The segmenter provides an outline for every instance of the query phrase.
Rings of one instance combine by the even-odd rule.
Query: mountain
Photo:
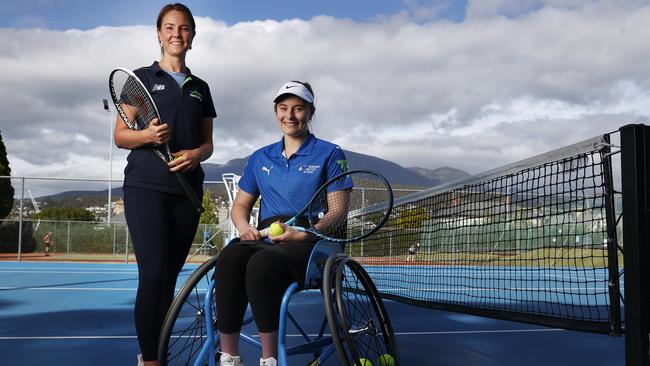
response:
[[[449,167],[443,167],[434,169],[430,169],[417,167],[408,168],[421,174],[431,179],[439,181],[441,184],[453,181],[471,176],[472,175],[462,170]]]
[[[348,164],[351,169],[365,169],[379,172],[386,177],[391,184],[413,187],[427,188],[454,180],[463,177],[468,176],[470,174],[461,170],[447,167],[435,169],[417,168],[405,168],[393,162],[371,156],[350,151],[344,151],[348,160]],[[212,164],[210,163],[202,164],[208,181],[218,181],[222,180],[222,174],[229,173],[233,173],[238,175],[242,174],[249,157],[229,160],[226,164]]]
[[[350,151],[345,151],[350,169],[365,169],[379,172],[387,178],[394,188],[407,188],[424,189],[469,176],[470,174],[458,169],[447,167],[430,169],[415,167],[407,168],[390,161]],[[39,205],[48,206],[85,207],[96,206],[103,206],[106,202],[107,190],[73,190],[38,198]],[[222,174],[229,173],[242,174],[249,157],[231,159],[225,164],[218,164],[206,163],[202,165],[206,175],[205,181],[222,181]],[[219,197],[223,200],[228,200],[224,184],[216,184],[209,187],[213,193],[213,197]],[[112,189],[112,202],[122,197],[122,188],[115,183]]]

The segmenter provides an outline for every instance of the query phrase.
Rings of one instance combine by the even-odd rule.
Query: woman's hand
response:
[[[157,117],[151,121],[149,125],[143,132],[145,135],[145,140],[149,143],[157,145],[162,145],[169,142],[170,138],[170,131],[169,127],[166,123],[162,123]]]
[[[258,230],[251,226],[247,226],[249,227],[243,230],[239,230],[240,235],[239,236],[240,240],[262,240],[261,235]]]
[[[201,155],[197,148],[192,150],[182,150],[174,153],[171,155],[175,158],[167,164],[172,172],[188,172],[194,170],[200,162]]]
[[[284,223],[280,222],[279,224],[283,227],[284,233],[280,235],[276,236],[271,236],[269,233],[269,237],[274,243],[279,242],[300,242],[313,241],[313,236],[307,232],[303,232],[292,229],[292,228]]]

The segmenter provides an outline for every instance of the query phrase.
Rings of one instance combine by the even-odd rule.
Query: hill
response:
[[[471,176],[469,173],[462,170],[449,167],[443,167],[434,169],[430,169],[417,167],[411,167],[407,169],[409,169],[417,172],[431,179],[437,180],[441,184],[457,180]]]
[[[365,169],[379,172],[387,178],[394,188],[402,188],[425,189],[471,175],[459,169],[447,167],[432,169],[413,167],[407,168],[393,162],[375,157],[350,151],[345,151],[351,169]],[[51,206],[81,207],[102,206],[106,204],[107,190],[71,190],[48,196],[38,198],[38,203],[44,207]],[[245,157],[231,160],[224,164],[217,164],[207,163],[203,165],[206,176],[205,181],[222,181],[222,174],[229,173],[242,174],[249,157]],[[213,193],[213,197],[217,197],[227,201],[227,195],[223,183],[208,187]],[[112,189],[112,202],[122,198],[122,186],[114,187]]]

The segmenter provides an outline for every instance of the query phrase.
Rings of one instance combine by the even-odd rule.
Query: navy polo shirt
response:
[[[201,141],[201,122],[203,118],[215,118],[216,114],[210,91],[207,83],[194,75],[187,69],[187,76],[181,87],[170,75],[160,68],[158,62],[154,62],[151,66],[140,68],[134,72],[149,91],[158,109],[162,123],[168,123],[171,133],[169,144],[172,153],[180,150],[197,148]],[[136,186],[164,192],[183,194],[183,190],[176,179],[159,157],[151,151],[151,147],[145,146],[133,150],[129,153],[125,170],[125,186]],[[200,165],[192,171],[184,174],[193,188],[199,195],[202,191],[202,184],[204,177],[204,173]]]
[[[264,147],[254,152],[249,159],[243,174],[238,183],[240,189],[254,196],[261,196],[260,221],[273,216],[293,216],[302,210],[316,191],[330,178],[347,171],[347,161],[342,149],[338,146],[317,138],[311,133],[300,147],[296,153],[287,159],[283,156],[284,144],[283,139],[276,143]],[[347,184],[338,188],[343,189],[352,188],[352,181]]]

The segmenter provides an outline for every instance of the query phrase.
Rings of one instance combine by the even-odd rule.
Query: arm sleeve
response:
[[[340,174],[341,174],[349,170],[348,167],[347,160],[343,151],[340,147],[336,146],[331,155],[328,161],[327,172],[327,180],[329,180]],[[327,190],[330,192],[344,189],[348,189],[353,187],[353,183],[351,178],[346,178],[338,184],[333,185]]]
[[[259,190],[255,174],[255,168],[254,170],[255,162],[255,153],[249,159],[245,168],[243,174],[240,179],[238,185],[240,189],[252,195],[257,196],[259,195]]]
[[[333,151],[328,161],[327,172],[327,180],[328,180],[348,170],[347,160],[343,151],[338,145]]]
[[[203,102],[203,117],[212,118],[216,118],[217,116],[213,101],[209,87],[206,82],[205,87],[205,96]]]

